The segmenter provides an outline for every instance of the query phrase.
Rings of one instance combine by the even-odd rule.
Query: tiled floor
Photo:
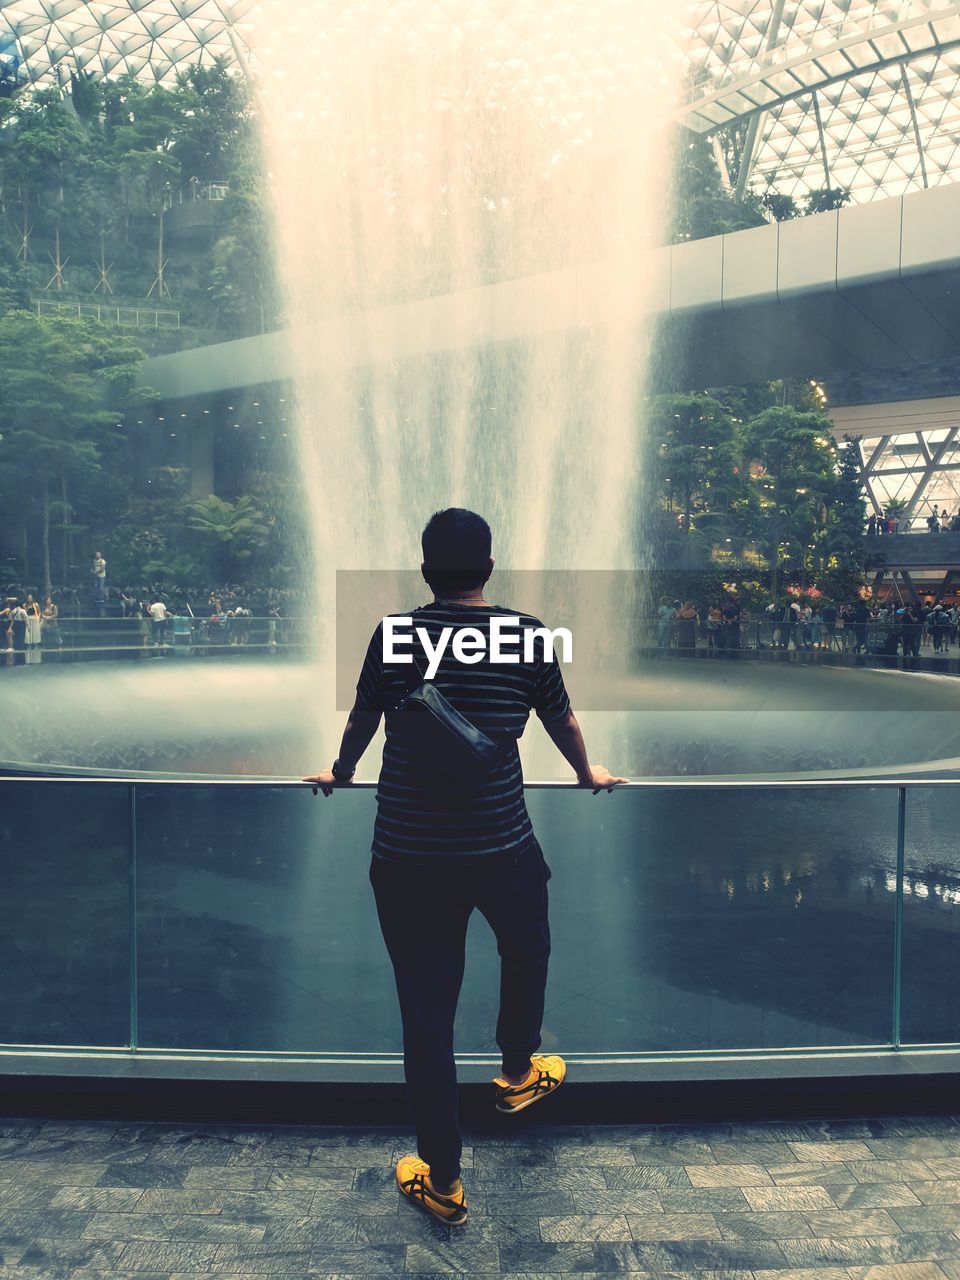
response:
[[[468,1133],[464,1164],[471,1220],[459,1231],[434,1223],[397,1197],[391,1162],[411,1146],[402,1129],[144,1125],[116,1122],[0,1120],[0,1280],[98,1280],[218,1277],[222,1280],[285,1280],[339,1276],[587,1277],[627,1272],[640,1276],[740,1280],[960,1280],[960,1118],[761,1122],[705,1125],[556,1127],[530,1122],[514,1133]]]

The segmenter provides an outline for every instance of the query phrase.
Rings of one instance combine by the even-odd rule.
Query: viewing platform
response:
[[[915,532],[867,536],[865,568],[872,574],[874,592],[886,585],[893,588],[902,583],[901,594],[914,598],[922,597],[939,599],[956,591],[960,578],[960,532],[935,533]]]
[[[866,539],[868,569],[882,564],[909,570],[936,570],[945,572],[951,569],[960,570],[960,532],[942,532],[938,534],[918,531],[909,533],[875,535]]]
[[[167,1280],[430,1276],[454,1279],[631,1275],[654,1280],[956,1280],[960,1273],[960,1120],[955,1114],[960,1018],[953,974],[960,878],[950,870],[960,814],[960,784],[931,782],[755,783],[650,782],[597,798],[571,786],[531,788],[530,804],[550,863],[554,950],[543,1044],[566,1055],[571,1071],[562,1092],[522,1119],[498,1117],[491,1100],[497,957],[488,931],[473,928],[457,1035],[463,1091],[464,1185],[471,1217],[462,1229],[432,1222],[399,1198],[392,1165],[413,1146],[401,1116],[401,1045],[389,964],[376,930],[364,856],[374,790],[365,784],[316,801],[302,783],[128,780],[0,780],[2,1016],[13,1042],[0,1047],[5,1102],[0,1120],[0,1246],[3,1280]]]

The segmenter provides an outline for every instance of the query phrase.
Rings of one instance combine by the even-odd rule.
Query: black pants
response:
[[[441,1186],[459,1177],[462,1146],[458,1120],[458,1093],[453,1044],[455,1015],[463,977],[468,919],[476,907],[484,916],[495,933],[501,962],[500,1007],[496,1036],[507,1075],[518,1076],[528,1071],[531,1055],[539,1047],[550,944],[547,883],[551,873],[536,841],[521,853],[485,860],[485,865],[460,864],[435,867],[401,864],[373,857],[370,872],[382,931],[394,969],[403,1025],[405,1075],[420,1157],[430,1165],[432,1175]]]

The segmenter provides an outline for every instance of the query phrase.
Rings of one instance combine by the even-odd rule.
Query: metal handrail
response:
[[[711,779],[707,775],[687,778],[637,778],[615,786],[613,790],[740,790],[841,789],[907,789],[936,786],[960,787],[960,778],[889,778],[757,779]],[[186,787],[237,787],[271,789],[308,789],[313,785],[293,776],[263,777],[218,777],[214,776],[178,777],[80,776],[66,775],[0,775],[0,783],[54,783],[62,785],[104,785]],[[587,792],[591,789],[574,781],[556,780],[524,780],[525,790],[563,789]],[[379,784],[374,780],[359,780],[335,786],[338,791],[375,789]]]

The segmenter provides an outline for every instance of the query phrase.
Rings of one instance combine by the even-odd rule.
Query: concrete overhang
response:
[[[821,377],[840,370],[878,370],[960,356],[960,183],[794,220],[640,253],[631,259],[608,260],[357,313],[335,316],[306,333],[318,364],[336,370],[576,330],[584,332],[657,320],[654,383],[663,388],[751,383],[786,376]],[[199,396],[291,379],[296,371],[290,334],[282,331],[150,359],[144,364],[140,379],[167,399]]]
[[[827,411],[838,437],[846,435],[873,438],[909,433],[939,431],[957,426],[960,421],[960,395],[942,397],[829,407]]]

